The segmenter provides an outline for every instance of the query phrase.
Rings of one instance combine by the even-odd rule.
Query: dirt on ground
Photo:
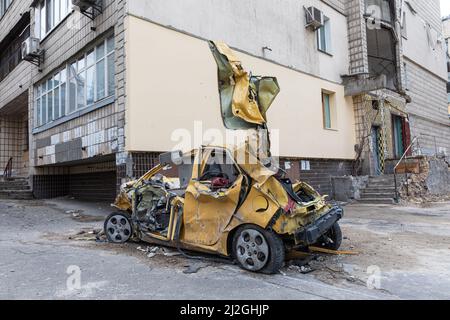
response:
[[[431,263],[435,269],[444,269],[450,259],[450,203],[433,203],[406,207],[402,206],[376,206],[352,205],[345,207],[346,215],[340,223],[344,237],[341,248],[347,254],[299,253],[288,255],[285,266],[279,273],[289,276],[304,275],[311,276],[327,284],[348,288],[355,286],[367,286],[367,281],[374,270],[379,270],[385,274],[400,272],[424,272]],[[150,267],[156,265],[163,268],[182,269],[187,273],[194,272],[208,266],[219,268],[223,265],[234,263],[229,259],[223,259],[213,256],[189,252],[180,253],[175,249],[139,242],[130,242],[122,245],[107,243],[101,235],[101,228],[86,227],[69,234],[61,234],[47,233],[44,237],[49,240],[58,240],[69,241],[75,246],[81,246],[94,250],[107,250],[116,254],[135,257]],[[98,217],[92,217],[82,212],[83,219],[76,220],[87,222],[98,221]],[[192,260],[187,255],[197,257]],[[380,287],[380,291],[389,291]]]

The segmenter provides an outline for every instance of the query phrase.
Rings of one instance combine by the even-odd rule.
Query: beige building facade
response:
[[[227,137],[221,116],[216,65],[208,45],[208,40],[224,41],[235,50],[246,69],[257,75],[277,77],[282,90],[268,113],[268,127],[273,130],[273,147],[289,177],[307,181],[324,194],[332,194],[332,177],[359,174],[386,174],[406,148],[411,136],[431,123],[444,133],[447,129],[441,113],[444,79],[439,67],[442,63],[437,38],[432,54],[427,54],[429,31],[418,27],[418,16],[428,22],[433,30],[440,28],[431,10],[410,1],[320,0],[233,0],[229,1],[207,0],[139,0],[133,1],[101,0],[96,11],[81,12],[67,0],[12,0],[0,19],[0,168],[12,162],[12,175],[29,178],[35,197],[42,198],[70,195],[81,198],[111,200],[122,182],[138,177],[157,163],[159,153],[180,148],[185,150],[210,142],[212,137]],[[20,46],[28,37],[37,39],[41,55],[35,65],[21,58]],[[426,94],[418,86],[420,77],[425,77],[434,91],[431,106],[423,104]],[[377,30],[370,27],[370,9],[374,5],[380,7],[382,22]],[[438,149],[444,152],[448,149],[445,135],[438,139]],[[315,13],[316,27],[311,26],[311,13]],[[414,53],[415,46],[423,52],[418,56]],[[432,144],[429,140],[426,147],[431,151]],[[407,22],[401,23],[403,15]]]

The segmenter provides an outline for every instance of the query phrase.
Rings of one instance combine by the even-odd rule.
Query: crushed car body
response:
[[[138,180],[123,185],[114,205],[119,211],[110,215],[105,222],[105,232],[110,242],[121,243],[133,239],[190,250],[217,254],[235,259],[246,270],[267,273],[276,273],[282,267],[287,250],[315,245],[335,250],[339,248],[342,238],[338,222],[343,216],[343,209],[330,204],[310,186],[303,182],[292,183],[281,169],[274,165],[270,155],[270,145],[266,122],[266,113],[280,90],[276,79],[271,77],[255,77],[246,72],[239,61],[225,44],[210,42],[210,47],[218,65],[219,91],[224,124],[229,129],[264,129],[266,133],[261,139],[266,152],[255,152],[249,143],[239,146],[204,146],[186,153],[179,151],[162,154],[158,165]]]

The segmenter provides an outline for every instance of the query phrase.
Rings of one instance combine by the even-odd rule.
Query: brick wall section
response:
[[[31,86],[31,74],[33,66],[29,62],[22,61],[7,77],[0,82],[0,110],[7,105],[12,102],[15,98],[28,91]]]
[[[429,0],[425,1],[421,0],[409,0],[412,4],[414,8],[422,18],[430,24],[434,29],[438,30],[442,30],[442,24],[440,8],[440,0]],[[444,1],[446,0],[441,0]]]
[[[31,163],[37,167],[32,174],[44,174],[61,173],[61,168],[49,170],[40,167],[55,164],[62,166],[67,162],[114,154],[118,151],[118,141],[123,140],[124,112],[124,105],[119,112],[119,101],[123,100],[124,95],[122,82],[124,70],[123,57],[123,31],[117,25],[118,16],[123,16],[124,5],[125,1],[115,0],[104,0],[104,12],[93,21],[78,13],[73,13],[45,38],[41,44],[46,53],[44,62],[41,73],[35,67],[33,71],[33,83],[37,83],[63,66],[107,34],[114,32],[116,49],[115,59],[116,75],[116,102],[59,125],[42,132],[32,135],[32,146]],[[30,121],[32,128],[34,123],[34,89],[30,88]],[[119,130],[123,138],[119,139]],[[34,22],[34,14],[31,21]]]
[[[115,29],[116,49],[116,61],[115,65],[116,77],[116,102],[118,117],[117,116],[118,137],[117,141],[118,145],[118,152],[116,156],[116,163],[118,167],[122,167],[127,164],[128,155],[125,150],[125,110],[126,92],[125,94],[126,82],[125,57],[126,57],[125,48],[125,16],[126,0],[117,0],[116,11],[116,17],[117,21]],[[118,179],[126,179],[126,170],[118,170]]]
[[[437,151],[446,151],[450,156],[450,120],[448,119],[446,82],[407,59],[408,86],[409,90],[408,93],[411,97],[412,101],[408,106],[408,111],[410,115],[412,136],[422,135],[420,142],[420,146],[426,154],[433,154]]]
[[[422,151],[428,154],[433,154],[444,151],[450,156],[450,121],[448,118],[448,103],[446,81],[438,77],[413,61],[405,57],[406,69],[406,76],[408,80],[407,93],[411,96],[412,100],[407,109],[410,115],[412,136],[416,136],[421,135],[420,144]],[[419,16],[431,25],[436,30],[442,30],[442,24],[440,12],[440,4],[438,0],[424,1],[416,0],[412,0],[412,4],[417,11]]]
[[[107,155],[117,152],[117,115],[114,111],[115,107],[112,103],[111,105],[99,109],[41,133],[34,135],[33,150],[34,165],[39,166],[90,158],[94,156]]]
[[[292,159],[284,158],[280,160],[281,165],[284,169],[286,161],[290,161],[290,169],[286,170],[289,178],[293,181],[299,180],[307,183],[314,187],[317,191],[323,195],[327,195],[332,196],[332,184],[331,177],[351,175],[353,167],[353,161],[349,160],[325,159],[302,159],[310,162],[310,170],[306,171],[301,171],[301,160],[297,159]]]
[[[0,117],[0,175],[3,175],[3,171],[11,157],[13,158],[12,175],[15,176],[22,176],[27,174],[25,169],[28,167],[28,162],[24,163],[23,158],[23,153],[26,148],[27,130],[26,126],[28,125],[26,117],[23,116],[19,117]]]
[[[367,73],[369,69],[368,68],[367,45],[366,24],[363,15],[365,11],[364,0],[348,0],[346,8],[347,12],[348,25],[349,49],[350,61],[349,74]]]
[[[338,11],[344,14],[346,13],[346,4],[347,0],[322,0],[322,2],[326,3],[337,10]]]
[[[0,20],[0,42],[5,38],[13,26],[17,24],[21,18],[21,14],[25,12],[30,10],[30,5],[31,7],[32,0],[14,0],[6,13]]]
[[[21,62],[7,77],[0,82],[0,109],[6,105],[19,95],[28,90],[31,84],[31,76],[32,65],[26,62]],[[8,35],[11,30],[21,19],[21,14],[30,10],[31,0],[14,0],[7,12],[0,20],[0,43]]]

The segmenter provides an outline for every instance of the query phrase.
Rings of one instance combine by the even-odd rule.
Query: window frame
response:
[[[337,122],[338,122],[337,118],[336,97],[336,93],[326,90],[322,90],[321,93],[322,115],[323,129],[326,130],[337,131]],[[328,106],[325,102],[325,97],[328,97]]]
[[[31,32],[29,26],[26,26],[0,53],[0,82],[4,80],[23,60],[21,54],[21,46],[24,40],[30,36]]]
[[[71,4],[71,0],[40,0],[35,6],[35,19],[36,23],[35,28],[35,33],[38,38],[42,41],[54,30],[73,12],[73,8]],[[51,5],[51,11],[52,15],[51,20],[49,25],[48,16],[48,3],[52,4]],[[57,6],[53,4],[57,2],[59,4],[57,7],[59,8],[58,19],[56,19],[56,13],[54,9]],[[65,8],[66,12],[62,12]],[[63,6],[63,1],[65,3]]]
[[[0,20],[2,19],[4,15],[8,12],[8,10],[13,2],[15,0],[0,0]]]
[[[35,117],[34,126],[36,130],[59,120],[70,117],[75,114],[87,110],[94,109],[104,101],[108,101],[115,98],[115,35],[110,35],[97,42],[93,45],[89,47],[81,54],[76,56],[77,58],[68,60],[65,64],[50,76],[43,79],[35,86],[35,96],[34,100],[35,110]],[[100,59],[104,59],[104,85],[105,95],[99,99],[96,93],[97,81],[97,64]],[[87,93],[88,85],[86,77],[88,69],[93,68],[94,100],[88,104],[88,98]],[[88,62],[88,56],[98,47],[103,45],[105,52],[104,56],[98,60],[94,58],[94,63]],[[82,104],[79,101],[79,79],[81,74],[85,75],[82,86],[84,92]],[[108,67],[108,58],[112,56],[113,71],[111,76]],[[55,112],[56,99],[55,94],[59,88],[57,100],[59,112]],[[49,118],[50,113],[48,98],[52,93],[51,114]],[[113,40],[113,45],[108,51],[108,42]],[[62,99],[62,87],[65,93],[64,102]],[[75,83],[75,90],[72,92],[71,84]],[[74,108],[71,107],[71,101],[74,101]],[[73,75],[73,67],[75,66],[75,73]],[[110,75],[113,81],[110,83]],[[109,90],[112,84],[113,90]],[[58,82],[57,76],[61,77]],[[44,113],[48,114],[44,117]],[[43,102],[45,96],[45,103]],[[75,82],[70,81],[75,80]]]
[[[316,30],[317,48],[320,52],[330,55],[332,55],[331,34],[331,19],[326,16],[324,16],[324,24]],[[322,45],[322,40],[324,40],[324,41]],[[325,48],[322,48],[324,44]]]

